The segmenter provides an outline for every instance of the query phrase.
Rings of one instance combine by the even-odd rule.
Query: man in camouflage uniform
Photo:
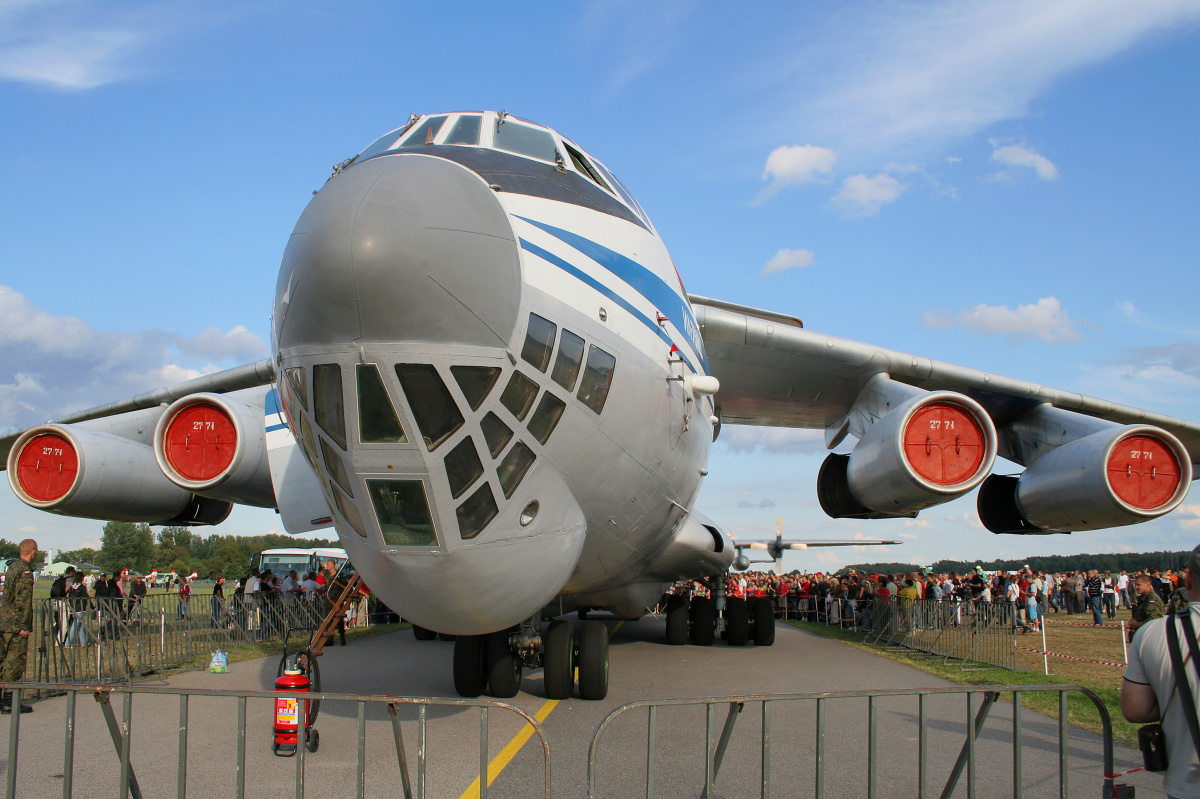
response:
[[[1131,642],[1135,631],[1141,626],[1152,619],[1164,617],[1165,613],[1163,605],[1153,586],[1152,578],[1147,573],[1141,573],[1134,578],[1134,587],[1136,599],[1132,611],[1132,620],[1127,628],[1127,639]]]
[[[32,539],[24,539],[19,546],[19,558],[12,561],[6,573],[4,598],[0,605],[0,682],[14,682],[24,679],[29,635],[32,628],[33,578],[31,563],[37,551],[37,543]],[[4,690],[0,695],[0,713],[12,713],[12,696],[10,691]],[[33,708],[22,703],[20,713],[32,712]]]

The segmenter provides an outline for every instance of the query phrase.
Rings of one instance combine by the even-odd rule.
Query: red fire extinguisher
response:
[[[273,751],[277,756],[289,757],[295,754],[302,728],[305,742],[310,752],[316,752],[319,744],[319,734],[317,730],[311,729],[310,704],[302,695],[310,692],[311,684],[308,676],[293,664],[289,664],[275,682],[275,691],[293,693],[297,696],[277,697],[275,701]]]

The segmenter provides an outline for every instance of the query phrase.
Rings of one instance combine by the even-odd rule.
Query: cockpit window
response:
[[[554,323],[536,314],[530,313],[527,334],[522,350],[522,358],[540,371],[545,372],[549,364],[554,345],[557,327]]]
[[[429,451],[433,451],[451,435],[462,426],[464,419],[447,388],[434,367],[428,364],[397,364],[395,370],[416,421]]]
[[[610,179],[611,184],[631,208],[646,222],[646,214],[642,208],[618,179],[605,167],[602,164],[596,163],[597,169]]]
[[[499,149],[554,163],[557,151],[553,138],[549,132],[511,121],[506,119],[498,125],[494,140],[494,146]]]
[[[489,483],[485,483],[462,504],[458,507],[456,513],[462,539],[467,540],[474,539],[498,513],[498,508]]]
[[[392,546],[437,546],[437,541],[423,484],[418,480],[367,480],[367,487],[385,544]]]
[[[577,395],[578,399],[598,414],[602,412],[610,387],[615,366],[615,357],[609,353],[595,346],[591,346],[588,353],[584,374]]]
[[[570,145],[565,142],[563,143],[576,169],[581,173],[590,178],[600,186],[610,191],[613,191],[601,175],[588,161],[583,155]]]
[[[461,115],[448,135],[444,143],[450,145],[478,145],[482,119],[480,115]]]
[[[377,155],[390,149],[404,131],[400,129],[396,129],[379,138],[358,154],[356,160],[361,161]]]
[[[375,364],[358,364],[356,368],[358,388],[360,439],[363,443],[409,443],[394,410]]]
[[[408,147],[424,145],[431,142],[438,134],[448,116],[443,115],[428,118],[407,135],[400,146]]]
[[[336,364],[318,364],[313,366],[313,384],[316,420],[321,429],[345,451],[347,445],[346,439],[342,385],[340,366]]]

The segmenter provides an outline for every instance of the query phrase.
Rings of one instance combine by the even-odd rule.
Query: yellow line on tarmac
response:
[[[517,734],[497,755],[489,764],[487,772],[487,785],[490,787],[498,776],[508,765],[534,733],[534,727],[527,722]],[[534,719],[541,725],[558,704],[560,700],[547,700],[534,715]],[[477,799],[480,795],[480,780],[477,776],[471,784],[459,799]],[[620,620],[609,632],[610,636],[616,632],[625,622]],[[578,674],[576,669],[576,679]]]

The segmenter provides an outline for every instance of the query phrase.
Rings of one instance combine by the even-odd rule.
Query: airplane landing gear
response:
[[[459,636],[455,642],[453,675],[456,690],[461,696],[475,698],[486,692],[496,698],[511,698],[520,691],[523,667],[544,667],[544,682],[547,698],[556,700],[569,699],[574,693],[578,668],[579,697],[593,701],[604,699],[607,695],[609,679],[608,631],[603,622],[592,620],[583,623],[577,636],[571,623],[562,619],[552,620],[543,636],[539,616],[524,622],[519,629],[478,636]]]
[[[752,639],[757,646],[772,646],[775,638],[775,620],[772,599],[765,597],[746,599],[726,596],[725,588],[727,574],[711,577],[708,581],[712,589],[712,597],[698,596],[693,598],[689,607],[682,597],[673,596],[668,599],[666,611],[666,633],[668,645],[679,645],[686,642],[690,631],[691,643],[700,646],[711,646],[719,633],[730,646],[746,646]]]

